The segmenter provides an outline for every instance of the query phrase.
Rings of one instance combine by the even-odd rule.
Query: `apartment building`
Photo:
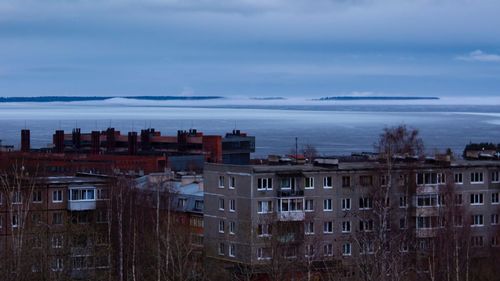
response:
[[[377,240],[365,239],[381,228],[380,212],[385,205],[388,211],[385,229],[393,243],[397,244],[401,253],[411,253],[416,261],[419,253],[428,249],[430,241],[440,235],[438,231],[449,224],[468,233],[472,255],[487,257],[488,251],[500,246],[499,225],[500,161],[437,161],[433,159],[421,160],[411,159],[400,159],[389,172],[386,165],[375,161],[339,162],[335,159],[321,159],[314,164],[294,165],[239,165],[207,164],[204,171],[205,193],[205,255],[211,260],[219,262],[232,270],[246,268],[264,268],[277,258],[282,258],[286,261],[295,260],[307,265],[312,260],[323,264],[327,260],[332,264],[356,264],[357,258],[375,253]],[[359,275],[358,267],[342,271],[346,277]],[[392,186],[388,198],[381,196],[388,185]],[[402,232],[416,242],[411,244],[401,236]],[[304,271],[296,263],[292,270]],[[420,271],[426,272],[425,263]],[[276,245],[282,246],[279,250]]]
[[[4,280],[61,280],[76,279],[95,280],[106,279],[110,265],[109,234],[108,222],[109,198],[108,189],[110,185],[110,179],[105,177],[80,175],[74,176],[32,178],[26,177],[21,184],[8,176],[1,180],[11,179],[12,183],[2,182],[0,193],[0,268]]]

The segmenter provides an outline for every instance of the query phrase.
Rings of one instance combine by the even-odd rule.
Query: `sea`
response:
[[[256,137],[256,148],[255,157],[264,157],[269,154],[286,154],[294,150],[296,140],[300,149],[306,145],[313,145],[323,156],[342,155],[364,152],[372,152],[381,132],[385,128],[403,124],[410,128],[418,129],[423,140],[427,152],[432,153],[452,149],[456,154],[461,154],[466,144],[473,142],[485,142],[500,143],[500,106],[496,104],[461,102],[445,103],[441,101],[367,102],[326,102],[322,101],[273,99],[223,102],[217,101],[136,101],[117,98],[104,101],[74,102],[30,102],[0,103],[0,139],[3,145],[20,146],[20,130],[25,127],[31,130],[31,147],[46,147],[51,145],[53,132],[58,128],[69,132],[76,127],[80,128],[85,132],[113,127],[125,133],[129,131],[139,131],[145,128],[154,128],[164,135],[175,135],[178,130],[196,129],[206,134],[217,134],[222,135],[236,129]]]

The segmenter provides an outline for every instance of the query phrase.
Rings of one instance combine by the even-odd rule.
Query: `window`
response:
[[[272,190],[272,178],[258,178],[257,183],[257,189],[260,190]]]
[[[314,200],[312,199],[306,199],[305,202],[305,211],[309,212],[314,211]]]
[[[374,246],[372,241],[367,241],[369,242],[360,242],[360,254],[373,254],[374,252]]]
[[[271,258],[271,249],[269,248],[258,248],[257,251],[257,256],[258,260],[267,260]]]
[[[232,176],[228,179],[230,179],[229,182],[229,189],[234,189],[236,185],[236,178],[233,176]]]
[[[229,224],[229,234],[230,234],[234,235],[236,232],[236,225],[234,221],[230,221]]]
[[[323,187],[326,188],[331,188],[333,187],[332,182],[332,177],[330,176],[326,176],[324,177],[323,178]]]
[[[349,198],[343,198],[341,202],[341,206],[342,210],[347,211],[345,210],[350,210],[351,208],[351,199]]]
[[[342,176],[342,187],[350,187],[351,185],[351,177],[349,176]]]
[[[63,200],[63,195],[62,190],[54,190],[52,193],[52,202],[56,203],[64,201]]]
[[[331,221],[326,221],[325,223],[324,221],[324,226],[323,233],[328,234],[334,233],[333,232],[333,222]]]
[[[471,243],[472,247],[483,247],[483,236],[472,236],[471,239]]]
[[[295,187],[295,178],[288,177],[286,178],[281,178],[280,181],[280,188],[283,189],[291,189]]]
[[[493,171],[491,174],[491,182],[494,183],[499,183],[500,181],[499,172],[497,171]]]
[[[406,218],[402,217],[404,218],[400,218],[399,224],[399,228],[402,229],[406,229],[407,227],[407,222]]]
[[[315,250],[314,245],[308,244],[307,246],[306,244],[305,251],[305,257],[313,257],[315,254]]]
[[[424,195],[417,195],[417,207],[433,207],[438,206],[438,195],[436,194],[426,194]]]
[[[350,233],[351,231],[351,222],[349,221],[343,221],[342,224],[342,233]]]
[[[303,207],[304,201],[302,198],[284,198],[279,200],[279,203],[278,208],[280,212],[287,212],[292,211],[290,212],[299,211],[303,211]]]
[[[187,199],[185,198],[179,198],[178,201],[177,207],[181,209],[183,209],[187,204]]]
[[[219,210],[223,211],[225,208],[225,203],[223,198],[219,198],[218,203]]]
[[[95,200],[95,189],[71,189],[69,195],[69,200],[79,200],[77,201],[86,200]]]
[[[52,213],[52,224],[55,225],[59,225],[63,224],[63,216],[62,212],[54,212],[56,213]]]
[[[36,224],[39,224],[41,221],[41,214],[39,213],[32,213],[32,222]]]
[[[388,182],[388,176],[386,175],[381,175],[379,178],[380,185],[383,186],[387,186]]]
[[[332,199],[324,199],[324,203],[323,210],[326,211],[331,211],[333,210],[332,205]]]
[[[351,243],[344,243],[342,246],[342,255],[345,256],[350,256],[351,254]]]
[[[194,209],[199,210],[203,210],[204,206],[204,204],[202,200],[195,200],[195,202]]]
[[[100,200],[104,200],[109,199],[109,194],[107,189],[102,188],[98,188],[97,191],[97,199]]]
[[[59,234],[54,234],[51,240],[52,248],[62,248],[63,246],[63,235]]]
[[[235,199],[232,199],[228,202],[230,203],[229,210],[231,212],[235,212],[236,210],[236,203]]]
[[[430,172],[426,172],[424,173],[417,173],[417,185],[427,185],[444,184],[445,182],[445,174],[443,173]]]
[[[310,221],[312,222],[306,222],[305,225],[305,234],[308,235],[314,234],[314,222]]]
[[[333,244],[326,244],[323,246],[323,250],[324,256],[333,256]]]
[[[470,176],[471,178],[471,183],[474,184],[481,183],[485,182],[483,180],[483,173],[481,172],[471,172]]]
[[[455,204],[458,205],[462,205],[463,201],[463,195],[461,194],[455,194]]]
[[[33,191],[32,198],[32,202],[35,203],[41,203],[42,201],[42,191]]]
[[[463,226],[463,217],[460,215],[455,215],[453,218],[454,222],[454,226],[459,227]]]
[[[257,230],[257,232],[258,236],[265,237],[270,236],[271,234],[271,225],[269,224],[259,224]]]
[[[306,176],[304,185],[305,189],[314,189],[314,178],[312,177],[307,177]]]
[[[405,253],[409,251],[409,247],[407,242],[402,242],[400,245],[400,252]]]
[[[106,210],[98,210],[96,214],[96,222],[99,223],[107,223],[108,221],[108,211]]]
[[[258,213],[271,213],[273,210],[272,201],[258,201]]]
[[[483,194],[481,193],[472,193],[474,194],[470,194],[470,204],[473,205],[482,205],[484,201],[483,200]]]
[[[417,218],[417,229],[429,229],[435,227],[437,227],[438,223],[438,218],[435,216],[420,216],[418,217]]]
[[[20,191],[14,191],[12,194],[12,203],[15,204],[21,204],[22,202],[22,196]]]
[[[364,176],[360,176],[360,185],[365,187],[370,186],[374,185],[373,184],[373,177],[369,175],[362,175]]]
[[[491,245],[492,247],[496,247],[500,246],[500,237],[498,236],[493,236],[491,240]]]
[[[483,226],[484,224],[484,219],[483,215],[473,215],[472,217],[472,221],[471,226],[476,227]]]
[[[492,214],[491,217],[491,224],[494,225],[498,225],[499,223],[499,215],[497,214]]]
[[[463,184],[463,174],[461,173],[455,173],[454,176],[454,180],[455,184]]]
[[[18,227],[19,225],[19,218],[17,214],[13,214],[12,217],[12,219],[11,224],[13,228]]]
[[[236,248],[235,244],[230,244],[229,247],[229,256],[231,257],[235,257],[236,255]]]
[[[224,220],[219,220],[219,228],[218,226],[219,233],[224,233],[225,229],[225,224]]]
[[[359,200],[359,209],[361,210],[365,210],[372,209],[373,207],[373,201],[371,197],[361,197]]]
[[[491,194],[491,203],[494,204],[498,204],[500,203],[499,198],[499,193],[497,192],[495,192]]]
[[[399,207],[402,208],[406,208],[408,207],[407,196],[400,196],[399,201]]]
[[[374,225],[374,223],[372,219],[368,219],[370,220],[360,220],[359,223],[359,227],[360,231],[366,232],[370,232],[373,231]]]
[[[55,272],[58,272],[63,270],[63,259],[61,258],[54,258],[52,261],[51,270]]]
[[[219,243],[218,252],[219,255],[225,255],[225,244],[223,243]]]
[[[224,180],[225,182],[224,176],[219,176],[218,185],[219,188],[224,188]]]
[[[4,228],[3,227],[3,216],[0,215],[0,229]]]

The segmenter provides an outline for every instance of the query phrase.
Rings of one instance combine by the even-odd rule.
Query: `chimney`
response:
[[[145,129],[141,130],[141,150],[144,151],[149,151],[151,148],[151,133],[150,129]]]
[[[116,142],[115,133],[115,129],[113,128],[108,128],[106,132],[107,148],[107,153],[112,152],[115,150]]]
[[[80,150],[81,146],[81,132],[80,128],[74,128],[72,132],[72,144],[74,149],[76,150]]]
[[[137,132],[129,132],[128,135],[128,152],[130,155],[134,155],[137,154]]]
[[[53,136],[54,152],[57,153],[64,153],[64,131],[62,130],[56,130],[55,134]]]
[[[99,154],[100,150],[100,132],[98,131],[92,131],[91,134],[91,154]]]
[[[182,130],[178,130],[177,137],[177,147],[178,151],[185,151],[187,148],[187,142],[188,132]]]
[[[21,130],[21,151],[24,152],[29,152],[30,150],[30,130],[28,129],[25,129]]]

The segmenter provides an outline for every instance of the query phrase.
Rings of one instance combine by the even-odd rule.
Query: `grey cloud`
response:
[[[500,54],[498,54],[486,53],[480,50],[476,50],[471,52],[465,56],[461,56],[457,57],[458,60],[476,62],[500,62]]]

